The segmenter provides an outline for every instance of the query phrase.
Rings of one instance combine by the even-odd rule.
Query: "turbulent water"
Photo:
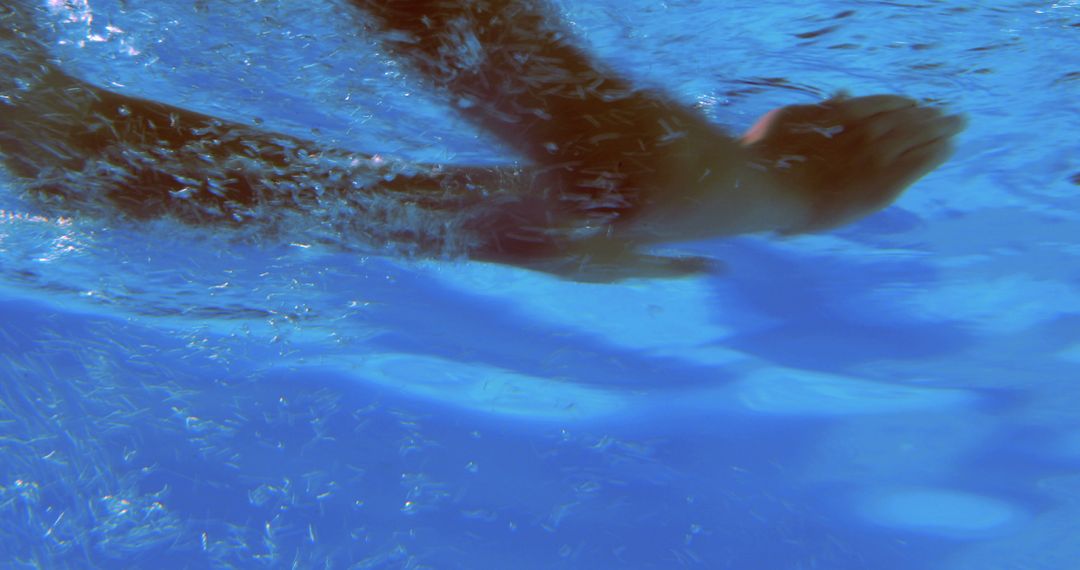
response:
[[[884,212],[833,234],[787,239],[756,237],[669,246],[723,262],[721,275],[588,285],[490,264],[388,257],[313,244],[288,235],[259,240],[172,223],[56,216],[23,199],[10,176],[0,184],[0,566],[14,568],[450,568],[1070,569],[1080,554],[1074,523],[1080,515],[1080,212],[1077,128],[1080,123],[1080,9],[1075,2],[723,2],[560,2],[572,34],[608,64],[645,85],[667,90],[737,132],[773,106],[813,101],[837,91],[907,93],[969,114],[956,157]],[[138,0],[48,1],[47,43],[63,69],[107,89],[157,100],[348,149],[434,162],[495,164],[516,160],[388,59],[344,1],[155,3]]]

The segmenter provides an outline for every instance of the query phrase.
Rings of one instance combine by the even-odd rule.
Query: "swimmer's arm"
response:
[[[251,222],[270,223],[287,211],[308,213],[317,219],[317,212],[333,207],[333,200],[355,198],[363,204],[360,194],[385,196],[381,203],[397,203],[451,216],[478,206],[480,196],[469,188],[515,185],[517,172],[491,168],[445,168],[409,165],[358,152],[329,148],[302,139],[103,89],[67,74],[41,57],[19,70],[20,90],[0,91],[0,160],[11,173],[25,180],[27,189],[47,202],[64,202],[66,212],[103,205],[101,199],[133,218],[144,219],[170,215],[188,223],[241,225]]]
[[[607,182],[634,202],[612,233],[632,243],[651,243],[765,231],[792,233],[827,229],[848,223],[890,205],[905,188],[948,159],[952,139],[964,126],[964,119],[898,96],[838,97],[816,105],[785,107],[768,114],[742,139],[734,139],[708,123],[704,117],[656,93],[637,90],[571,45],[565,32],[556,27],[542,0],[351,0],[369,12],[385,33],[387,44],[453,98],[461,112],[540,165],[562,168],[564,185],[573,189]]]
[[[756,161],[756,155],[692,110],[656,93],[636,89],[627,81],[606,70],[569,42],[566,32],[555,25],[543,2],[502,0],[475,2],[463,0],[352,0],[370,14],[383,33],[387,45],[440,88],[447,91],[458,110],[538,165],[561,169],[570,192],[603,184],[615,186],[613,192],[634,202],[621,213],[625,221],[615,224],[617,234],[639,244],[762,231],[792,229],[804,224],[809,214],[807,201],[774,180]]]

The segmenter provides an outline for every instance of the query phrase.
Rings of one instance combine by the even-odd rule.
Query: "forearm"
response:
[[[110,203],[135,218],[167,214],[203,223],[219,217],[227,221],[238,221],[242,211],[254,205],[260,186],[272,179],[274,170],[288,164],[288,153],[299,146],[294,139],[262,133],[253,128],[147,100],[110,92],[74,78],[51,66],[44,66],[24,93],[7,109],[11,117],[0,130],[0,150],[10,171],[28,180],[28,185],[48,201],[62,201],[72,208],[92,207],[97,203]]]
[[[462,254],[490,250],[499,233],[513,230],[504,210],[513,210],[528,173],[516,168],[447,167],[408,163],[374,155],[328,148],[312,142],[109,91],[88,84],[50,67],[34,76],[32,87],[0,109],[0,157],[12,173],[24,179],[22,186],[45,204],[57,204],[59,213],[119,211],[133,218],[173,217],[187,223],[221,225],[256,232],[289,232],[301,239],[327,239],[362,247],[378,247],[395,243],[394,248],[426,254]]]
[[[0,150],[9,168],[49,201],[64,201],[68,211],[110,204],[135,217],[170,215],[189,222],[264,226],[286,217],[337,238],[413,244],[411,250],[430,253],[462,253],[511,263],[590,252],[597,238],[609,241],[594,251],[621,251],[636,244],[682,240],[789,227],[790,202],[765,174],[752,167],[749,152],[697,114],[658,95],[631,90],[626,82],[601,69],[544,22],[542,8],[532,2],[382,2],[353,0],[368,7],[394,39],[387,42],[458,100],[464,112],[529,157],[537,166],[498,169],[401,164],[358,153],[328,149],[317,144],[153,102],[106,91],[70,77],[38,57],[18,56],[20,88],[0,90]],[[468,66],[450,51],[466,33],[475,33],[479,57]],[[41,47],[24,36],[13,39],[39,57]]]
[[[544,2],[533,0],[352,0],[371,14],[383,33],[386,45],[438,87],[447,90],[458,109],[531,159],[543,163],[554,163],[561,158],[589,156],[590,151],[614,154],[615,148],[627,152],[674,141],[698,118],[657,95],[635,90],[631,84],[606,70],[573,45],[557,25]]]
[[[724,141],[720,148],[706,138],[695,142],[700,151],[680,165],[671,179],[674,191],[655,201],[630,223],[620,228],[620,234],[637,243],[658,243],[704,239],[752,233],[773,232],[786,234],[804,226],[811,214],[809,201],[787,179],[785,170],[753,148],[739,144],[731,145]]]
[[[532,161],[557,173],[557,187],[548,190],[555,207],[584,217],[587,223],[610,226],[605,231],[640,241],[668,241],[784,228],[788,221],[786,208],[770,209],[782,195],[775,195],[768,176],[752,168],[748,151],[697,113],[657,93],[637,90],[627,81],[606,70],[573,45],[552,19],[542,0],[352,0],[372,15],[390,48],[448,94],[460,111]]]

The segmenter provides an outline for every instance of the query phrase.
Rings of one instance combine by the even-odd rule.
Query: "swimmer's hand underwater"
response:
[[[855,98],[839,95],[819,104],[782,107],[765,114],[738,141],[710,132],[705,140],[690,141],[701,149],[700,161],[677,170],[691,175],[670,182],[676,194],[659,200],[652,212],[642,213],[640,222],[630,222],[624,233],[643,243],[662,242],[769,231],[786,235],[822,231],[845,225],[887,207],[914,182],[946,161],[952,152],[952,138],[966,127],[966,119],[897,95],[880,95]]]
[[[967,126],[962,115],[946,115],[938,108],[920,105],[907,97],[880,95],[854,98],[838,95],[819,104],[782,107],[765,114],[737,142],[703,129],[705,139],[688,141],[702,149],[698,163],[675,169],[690,176],[672,176],[672,193],[619,229],[626,242],[620,245],[611,234],[577,244],[573,254],[594,264],[591,275],[583,271],[578,277],[612,280],[619,275],[676,275],[715,270],[716,264],[701,258],[674,258],[637,254],[635,246],[737,234],[771,231],[786,235],[823,231],[848,224],[889,206],[910,185],[945,162],[952,153],[953,137]],[[706,152],[719,147],[719,154]]]
[[[452,101],[460,112],[520,154],[525,163],[503,167],[405,165],[376,156],[327,148],[319,144],[104,90],[67,75],[49,61],[37,36],[30,0],[18,0],[0,15],[15,66],[5,80],[0,69],[0,154],[11,171],[47,204],[88,212],[103,202],[136,219],[167,215],[188,223],[242,226],[298,223],[344,244],[359,239],[377,246],[386,241],[427,256],[466,253],[469,257],[536,269],[579,281],[614,281],[631,277],[673,276],[710,270],[710,260],[642,254],[638,248],[665,243],[754,232],[802,233],[828,229],[854,221],[889,205],[905,188],[943,162],[964,120],[899,96],[835,97],[819,104],[784,107],[768,113],[740,139],[728,135],[694,111],[659,94],[638,89],[604,69],[571,44],[540,0],[350,0],[366,12],[385,45]]]
[[[708,263],[682,259],[670,260],[636,253],[639,246],[756,232],[804,233],[837,227],[889,205],[905,188],[943,162],[951,152],[950,139],[963,128],[963,119],[899,96],[835,97],[819,104],[784,107],[767,114],[741,139],[729,136],[698,113],[658,93],[641,90],[607,70],[569,43],[566,31],[554,25],[544,2],[527,0],[351,0],[372,15],[376,26],[386,33],[386,45],[459,104],[461,112],[535,164],[548,177],[531,192],[546,197],[543,220],[523,215],[514,231],[502,234],[488,255],[581,279],[599,266],[604,280],[624,269],[627,274],[676,274],[708,267]]]
[[[756,163],[768,170],[775,183],[788,187],[808,204],[803,222],[787,228],[777,228],[783,233],[810,232],[836,228],[887,207],[911,184],[946,161],[952,152],[952,138],[964,129],[966,122],[964,116],[944,114],[939,108],[918,105],[914,100],[892,95],[883,95],[855,98],[839,95],[818,105],[791,106],[774,110],[764,116],[740,139],[754,154]]]

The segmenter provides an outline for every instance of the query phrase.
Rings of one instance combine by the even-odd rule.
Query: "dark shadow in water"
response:
[[[936,283],[934,270],[919,262],[890,259],[879,263],[853,262],[824,254],[812,257],[779,252],[764,246],[744,242],[726,247],[722,257],[731,267],[729,275],[739,298],[756,311],[779,323],[766,329],[740,334],[726,341],[727,345],[779,364],[823,370],[834,370],[877,359],[914,359],[951,354],[972,345],[972,336],[955,323],[944,322],[926,323],[906,322],[900,317],[890,324],[874,313],[876,307],[853,307],[849,298],[864,295],[878,287],[900,283],[906,286],[932,288]],[[899,226],[905,225],[905,220],[895,220]]]
[[[531,375],[554,377],[581,384],[675,388],[705,384],[713,385],[731,380],[732,374],[714,366],[699,365],[682,359],[656,356],[609,344],[603,338],[539,322],[519,313],[511,302],[449,289],[425,276],[402,273],[392,284],[392,297],[399,300],[414,299],[413,303],[398,303],[377,308],[377,321],[394,323],[394,327],[371,342],[377,349],[432,355],[456,361],[479,362]],[[372,283],[364,283],[370,296]]]

